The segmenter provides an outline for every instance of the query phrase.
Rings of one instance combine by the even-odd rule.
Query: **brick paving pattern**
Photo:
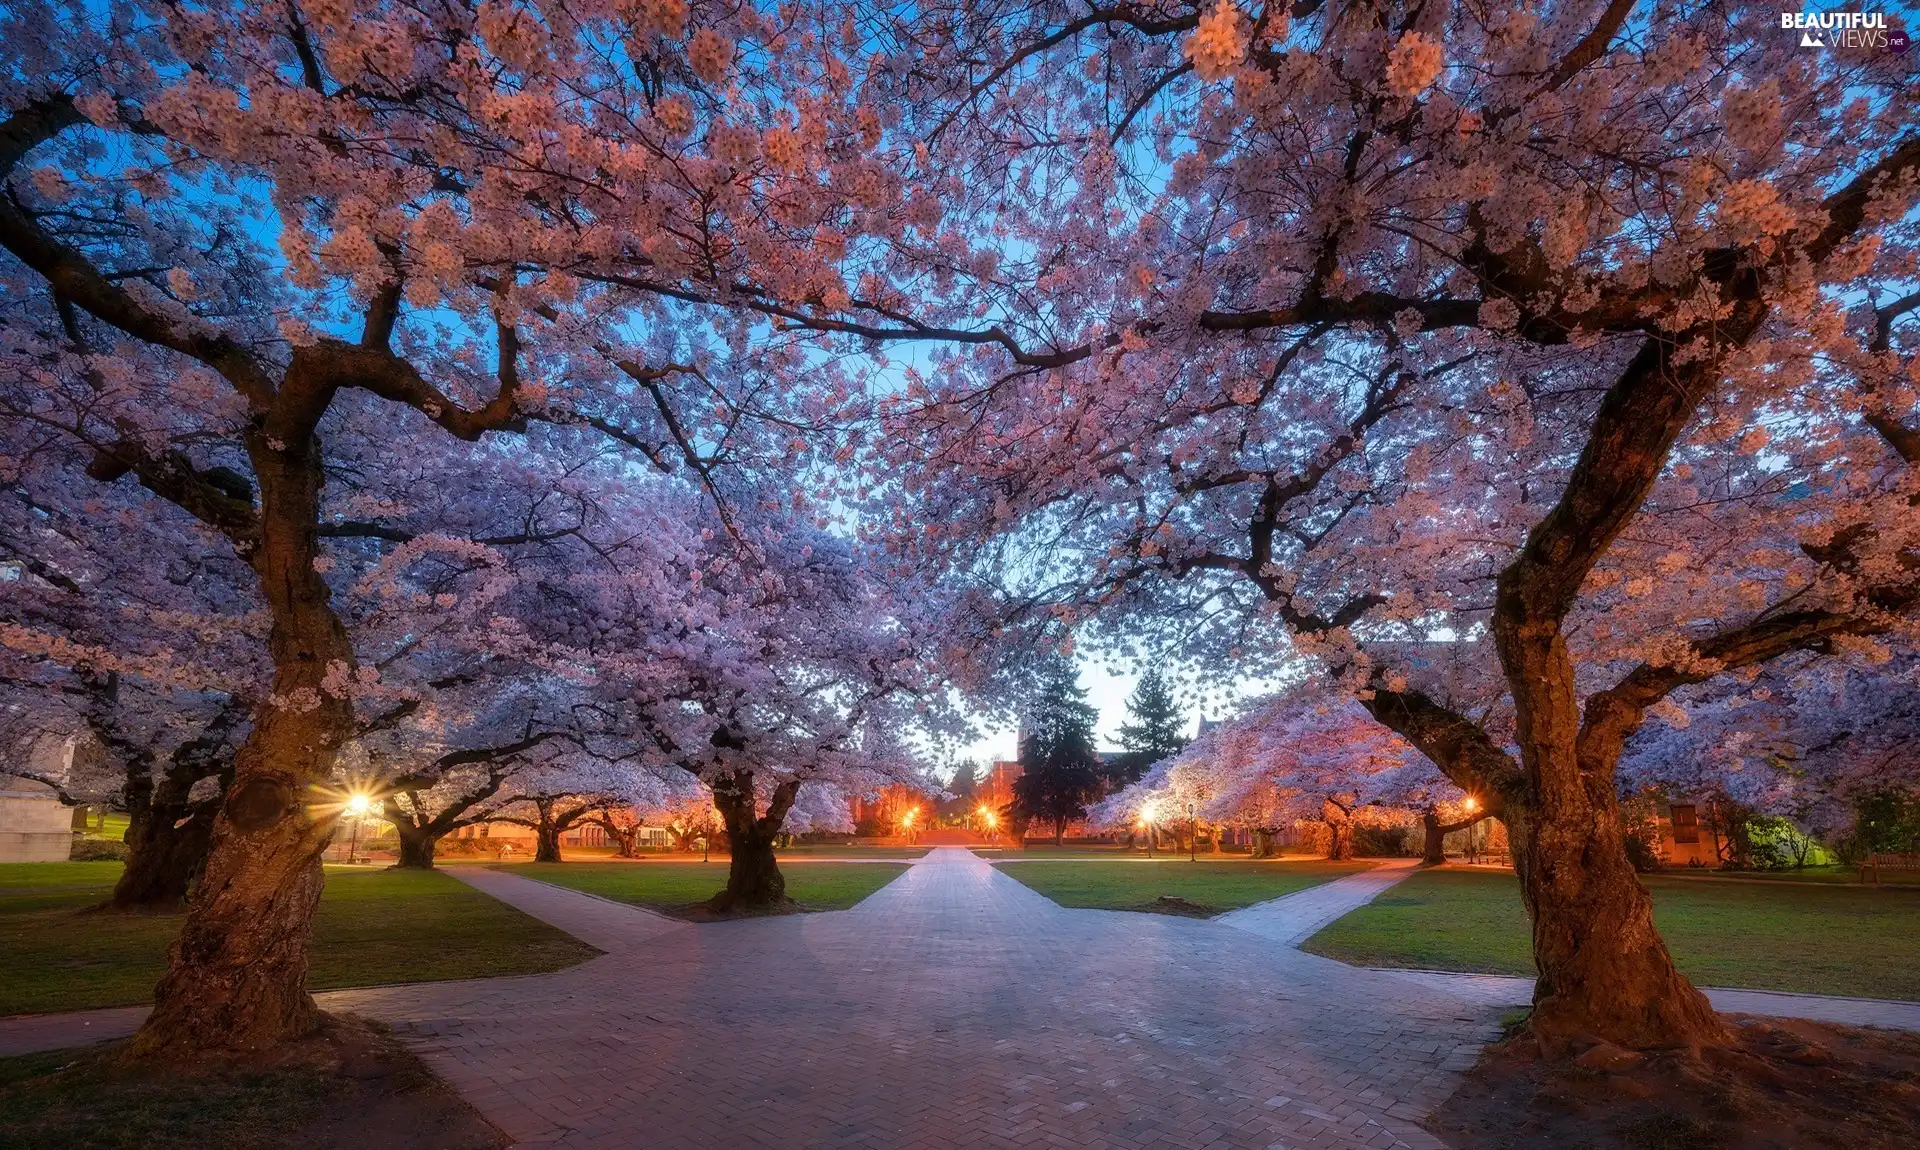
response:
[[[1189,919],[1059,908],[961,849],[938,849],[853,911],[691,926],[494,871],[456,874],[609,952],[560,974],[483,983],[344,992],[332,1007],[358,1009],[394,1023],[457,1088],[523,1144],[575,1147],[878,1147],[1284,1148],[1441,1147],[1416,1122],[1449,1093],[1492,1030],[1492,1012],[1392,977],[1277,948],[1256,936]]]
[[[1725,988],[1702,988],[1717,1011],[1721,1012],[1807,1019],[1839,1024],[1920,1031],[1920,1002],[1914,1002]],[[1384,970],[1380,971],[1481,1005],[1510,1008],[1531,1003],[1534,979],[1525,977],[1430,971]]]

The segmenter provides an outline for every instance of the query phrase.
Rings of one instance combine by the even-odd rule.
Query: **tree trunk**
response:
[[[1329,860],[1344,861],[1353,859],[1353,843],[1350,825],[1343,821],[1330,821],[1328,824],[1330,832],[1330,842],[1328,856]]]
[[[714,804],[725,822],[730,860],[727,887],[706,904],[716,913],[784,909],[792,906],[772,847],[797,784],[781,789],[770,804],[767,817],[758,817],[752,772],[741,770],[715,781],[713,788]]]
[[[1528,791],[1524,802],[1504,812],[1524,897],[1533,921],[1534,951],[1538,973],[1530,1029],[1549,1046],[1596,1038],[1632,1049],[1668,1048],[1723,1041],[1727,1033],[1704,996],[1679,974],[1653,922],[1650,897],[1635,875],[1626,852],[1615,781],[1618,746],[1601,761],[1582,763],[1572,661],[1558,628],[1518,625],[1496,618],[1495,632],[1516,706],[1516,740],[1521,750]]]
[[[1424,838],[1422,865],[1441,865],[1445,863],[1444,840],[1444,830],[1436,812],[1430,809],[1422,813]]]
[[[314,563],[319,558],[316,525],[322,476],[317,443],[307,427],[276,436],[272,421],[247,433],[247,447],[260,483],[259,540],[237,545],[256,570],[271,616],[269,647],[274,667],[273,690],[236,757],[234,776],[214,823],[204,876],[194,887],[184,927],[169,951],[169,968],[156,987],[154,1009],[129,1048],[135,1057],[161,1060],[244,1054],[272,1048],[315,1030],[320,1016],[305,986],[312,918],[323,883],[321,855],[333,835],[341,811],[331,804],[310,803],[313,786],[327,782],[340,747],[354,729],[351,703],[322,687],[330,671],[354,666],[353,650]],[[314,388],[297,353],[282,388]]]
[[[392,820],[399,842],[399,857],[394,867],[404,869],[434,869],[438,836],[427,829],[414,826],[402,820]]]
[[[1053,844],[1057,847],[1061,847],[1063,843],[1066,824],[1064,820],[1056,820],[1054,825]]]
[[[1327,857],[1331,860],[1341,861],[1350,860],[1353,856],[1352,826],[1347,810],[1329,799],[1323,803],[1323,820],[1330,830],[1330,843]]]
[[[610,820],[601,824],[615,842],[616,857],[624,859],[634,859],[639,857],[639,840],[642,827],[638,825],[623,828],[617,827]]]
[[[558,863],[563,862],[560,849],[560,830],[549,820],[543,819],[536,829],[536,852],[534,861],[542,863]]]
[[[177,910],[185,903],[191,884],[205,865],[218,803],[186,804],[146,801],[131,809],[128,829],[123,838],[130,850],[126,866],[115,886],[109,905],[114,910]]]
[[[773,847],[773,835],[733,835],[727,888],[712,904],[715,910],[729,910],[778,907],[788,903],[784,878],[778,867]]]

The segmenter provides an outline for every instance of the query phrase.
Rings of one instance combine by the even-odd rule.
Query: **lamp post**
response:
[[[1147,856],[1150,860],[1153,856],[1153,826],[1154,804],[1150,802],[1141,807],[1138,818],[1138,825],[1145,837]]]
[[[1469,823],[1468,860],[1470,864],[1477,865],[1478,819]],[[1477,811],[1479,805],[1475,796],[1469,795],[1465,801],[1465,807],[1470,816]]]
[[[1197,862],[1197,819],[1195,802],[1190,798],[1188,805],[1189,811],[1189,834],[1190,862]]]
[[[346,812],[352,819],[349,853],[346,861],[349,866],[355,863],[357,851],[357,838],[362,817],[371,809],[370,799],[364,794],[357,793],[350,795],[345,805]]]

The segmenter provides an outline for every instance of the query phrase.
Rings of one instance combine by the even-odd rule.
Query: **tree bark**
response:
[[[1323,804],[1323,820],[1330,830],[1328,859],[1339,861],[1350,860],[1353,856],[1352,827],[1348,812],[1333,802],[1328,801]]]
[[[1602,755],[1590,744],[1583,764],[1572,660],[1558,628],[1515,624],[1496,615],[1495,633],[1516,703],[1516,734],[1527,782],[1526,801],[1504,812],[1523,893],[1532,920],[1537,978],[1530,1030],[1548,1046],[1598,1038],[1632,1049],[1670,1048],[1722,1041],[1727,1033],[1704,996],[1678,972],[1653,922],[1650,896],[1635,875],[1625,849],[1615,782],[1618,745]]]
[[[434,869],[438,835],[428,828],[418,827],[403,821],[392,821],[398,837],[399,855],[394,867],[402,869]]]
[[[148,801],[130,809],[129,827],[123,838],[130,850],[126,866],[116,884],[109,905],[114,910],[177,910],[185,903],[192,883],[205,865],[218,803],[211,801],[195,804]]]
[[[1445,862],[1444,839],[1447,834],[1471,828],[1492,815],[1483,814],[1451,824],[1442,824],[1436,811],[1430,808],[1422,814],[1424,838],[1422,865],[1441,865]]]
[[[155,1008],[130,1046],[134,1057],[152,1059],[246,1054],[274,1047],[315,1030],[320,1015],[305,987],[312,918],[323,882],[320,858],[338,823],[339,810],[311,802],[312,788],[328,779],[339,748],[353,731],[351,702],[321,689],[330,669],[353,666],[353,650],[315,565],[321,472],[318,443],[309,426],[281,430],[270,420],[247,433],[247,445],[260,485],[260,536],[246,556],[255,568],[271,614],[269,645],[274,667],[274,688],[236,757],[234,778],[214,823],[206,869],[191,898],[185,925],[169,952],[169,968],[155,989]],[[282,392],[320,386],[303,378],[298,351]]]
[[[543,818],[536,830],[536,845],[535,862],[546,863],[559,863],[563,861],[560,848],[560,830],[549,820]]]
[[[752,771],[740,770],[721,777],[713,785],[714,804],[724,819],[730,855],[727,887],[707,903],[709,909],[720,913],[780,909],[792,906],[772,847],[799,784],[790,782],[777,789],[765,817],[758,816]]]

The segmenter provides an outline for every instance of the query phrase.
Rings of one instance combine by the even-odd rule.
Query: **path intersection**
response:
[[[1498,1010],[1382,973],[1349,968],[1210,921],[1057,907],[961,848],[939,848],[852,911],[693,926],[496,871],[451,872],[609,953],[559,974],[478,983],[385,989],[329,995],[328,1008],[358,1010],[394,1023],[456,1088],[523,1144],[575,1147],[879,1147],[1272,1148],[1441,1147],[1417,1122],[1450,1094],[1493,1030]]]

